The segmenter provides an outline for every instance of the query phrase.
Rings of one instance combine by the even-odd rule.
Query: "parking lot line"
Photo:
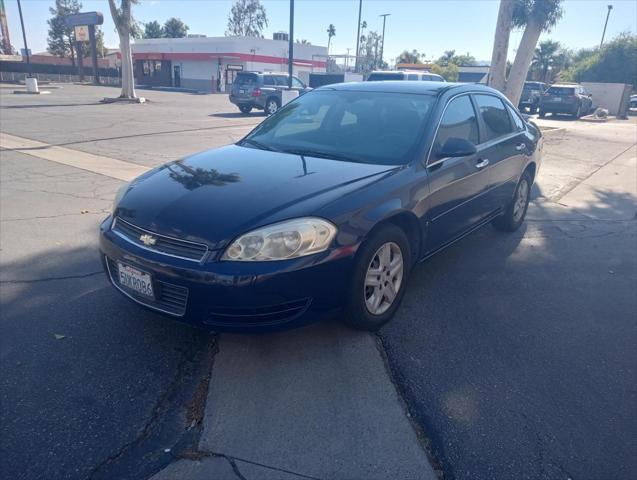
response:
[[[54,146],[41,142],[0,132],[0,148],[19,152],[39,158],[77,168],[98,174],[125,181],[129,181],[150,170],[150,168],[132,163],[103,156],[66,148]]]

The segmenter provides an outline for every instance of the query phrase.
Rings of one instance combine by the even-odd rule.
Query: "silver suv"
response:
[[[264,110],[267,115],[275,113],[282,106],[281,90],[288,89],[288,84],[289,76],[284,73],[241,72],[237,74],[232,86],[231,92],[229,98],[232,103],[236,105],[242,113],[246,114],[250,113],[252,109]],[[300,95],[310,90],[304,83],[295,76],[292,76],[292,90],[297,90]]]

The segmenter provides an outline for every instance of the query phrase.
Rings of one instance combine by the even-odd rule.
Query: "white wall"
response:
[[[625,86],[624,84],[614,83],[602,83],[582,82],[582,86],[592,95],[593,108],[601,107],[609,110],[609,115],[617,115],[620,105]]]

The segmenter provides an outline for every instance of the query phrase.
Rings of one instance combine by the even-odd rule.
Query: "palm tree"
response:
[[[334,35],[335,37],[335,26],[332,24],[330,24],[327,30],[328,36],[328,44],[327,48],[328,54],[329,55],[331,39]]]
[[[535,50],[531,66],[533,70],[540,74],[538,80],[545,82],[549,81],[547,77],[548,76],[549,68],[554,67],[558,59],[558,52],[560,48],[560,43],[556,41],[546,40],[547,41],[540,42],[538,47]]]

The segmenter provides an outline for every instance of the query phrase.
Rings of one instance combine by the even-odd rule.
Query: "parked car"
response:
[[[250,113],[252,109],[264,110],[268,116],[274,113],[282,106],[282,95],[281,90],[288,89],[289,83],[289,75],[282,73],[239,72],[232,85],[231,92],[229,96],[231,102],[236,105],[242,113],[246,114]],[[292,76],[292,89],[298,91],[300,96],[310,90],[302,81],[295,76]]]
[[[208,151],[158,167],[119,189],[112,213],[101,223],[100,248],[105,271],[115,287],[134,302],[171,316],[220,330],[259,330],[290,327],[338,313],[348,325],[373,331],[392,318],[402,300],[412,267],[488,222],[504,232],[515,231],[524,221],[532,186],[540,167],[542,139],[539,129],[526,121],[503,95],[487,86],[425,82],[365,82],[324,86],[295,99],[264,121],[236,144]]]
[[[530,114],[534,114],[538,111],[541,95],[548,87],[548,85],[542,82],[528,81],[524,83],[524,84],[518,107],[521,112],[528,108]]]
[[[390,81],[394,80],[403,81],[429,81],[444,82],[446,81],[442,76],[428,72],[404,71],[375,71],[371,72],[366,81]]]
[[[629,107],[632,108],[637,108],[637,95],[631,95],[630,98],[629,103]]]
[[[578,118],[589,113],[592,108],[592,95],[587,92],[581,85],[573,84],[553,84],[541,97],[539,108],[539,116],[544,117],[547,113],[556,114],[569,114],[574,118]]]

